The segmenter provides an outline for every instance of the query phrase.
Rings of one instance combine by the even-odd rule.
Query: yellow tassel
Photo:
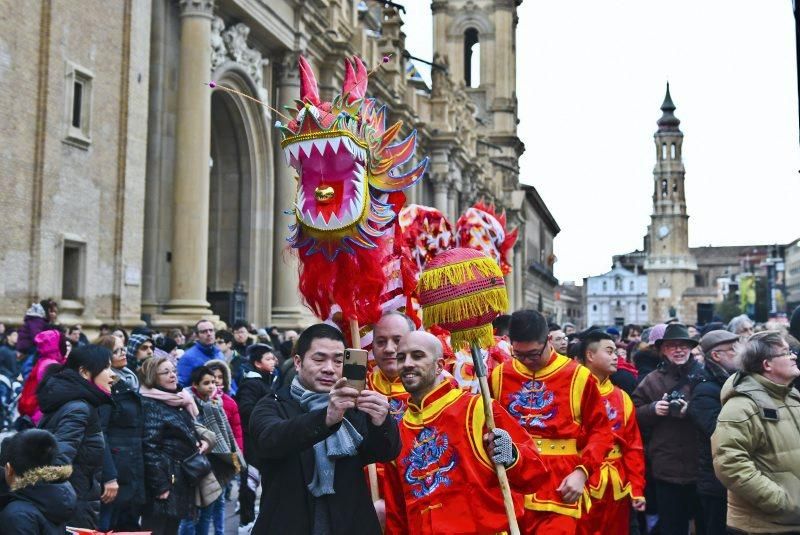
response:
[[[508,295],[504,286],[481,291],[473,294],[439,303],[422,307],[423,315],[423,322],[426,328],[437,324],[447,329],[447,324],[456,323],[483,315],[491,311],[499,313],[505,313],[509,307]]]
[[[456,351],[460,349],[468,349],[472,344],[476,344],[482,348],[487,348],[494,345],[493,325],[489,324],[474,328],[451,332],[451,345]]]
[[[445,284],[456,285],[462,284],[467,281],[476,279],[476,270],[485,277],[503,277],[502,272],[497,264],[492,258],[486,257],[482,258],[473,258],[461,262],[423,271],[420,277],[419,284],[419,291],[433,290],[442,288]]]

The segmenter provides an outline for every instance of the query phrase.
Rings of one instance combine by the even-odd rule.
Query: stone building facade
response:
[[[643,324],[649,322],[648,299],[648,276],[639,272],[637,267],[630,271],[617,262],[612,270],[601,275],[584,278],[583,293],[586,326],[597,325],[606,326],[613,325],[622,326],[626,324]]]
[[[370,94],[389,106],[392,120],[404,121],[403,134],[418,131],[418,155],[431,157],[428,176],[408,194],[408,201],[437,207],[452,218],[481,197],[507,211],[511,223],[522,227],[508,288],[515,308],[526,302],[530,243],[535,245],[535,259],[552,278],[552,264],[542,263],[542,248],[551,255],[555,224],[545,207],[519,185],[518,159],[525,147],[517,136],[515,61],[516,0],[433,0],[434,54],[431,87],[409,75],[402,21],[395,7],[377,2],[339,0],[251,2],[247,0],[120,0],[71,3],[0,1],[5,17],[0,19],[0,79],[19,90],[2,92],[1,205],[9,232],[0,247],[0,321],[18,322],[30,302],[50,296],[60,302],[64,323],[135,325],[145,318],[157,326],[187,325],[204,316],[242,316],[260,325],[301,326],[313,321],[296,292],[296,265],[284,246],[290,220],[282,211],[291,205],[295,182],[281,155],[272,111],[240,95],[220,90],[220,85],[258,99],[279,110],[298,97],[297,54],[303,54],[314,68],[323,98],[330,98],[342,84],[342,58],[357,54],[371,67],[388,54],[393,59],[370,78]],[[541,246],[541,223],[549,229]]]

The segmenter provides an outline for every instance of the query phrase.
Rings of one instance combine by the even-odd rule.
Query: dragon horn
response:
[[[347,97],[347,102],[351,103],[357,98],[351,95],[357,82],[355,72],[349,58],[344,58],[345,72],[342,89],[342,95]]]
[[[308,102],[316,106],[321,103],[318,91],[318,87],[316,79],[310,65],[304,57],[300,55],[298,60],[298,64],[300,75],[300,99],[304,102]]]
[[[368,74],[364,65],[360,58],[357,56],[353,56],[352,60],[355,67],[355,76],[353,77],[352,84],[348,86],[347,79],[347,67],[350,65],[346,65],[346,77],[343,92],[349,94],[348,101],[350,104],[356,100],[364,98],[366,94],[368,79]],[[349,67],[352,71],[352,66]]]

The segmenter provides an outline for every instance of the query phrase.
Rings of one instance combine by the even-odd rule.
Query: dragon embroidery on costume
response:
[[[407,408],[407,403],[403,400],[399,398],[389,398],[389,414],[394,417],[395,421],[399,423],[402,419],[404,415]]]
[[[612,431],[617,431],[621,428],[621,424],[618,419],[619,414],[614,407],[613,407],[608,399],[603,399],[606,411],[606,413],[608,418],[611,423]]]
[[[405,466],[404,479],[411,486],[412,494],[417,498],[429,496],[441,486],[449,486],[452,482],[446,474],[454,469],[457,463],[456,454],[449,449],[449,441],[446,433],[440,433],[434,428],[425,427],[420,431],[409,453],[401,462]]]
[[[554,395],[552,391],[546,389],[545,382],[532,380],[524,383],[521,390],[512,395],[512,400],[508,407],[509,414],[518,419],[518,423],[526,428],[546,428],[546,422],[554,417],[557,412],[557,406],[545,411],[553,403]]]
[[[359,57],[346,59],[342,91],[329,102],[321,101],[316,80],[308,61],[301,56],[299,60],[300,82],[300,100],[296,102],[294,118],[286,124],[276,123],[283,136],[281,143],[287,163],[297,172],[297,188],[293,206],[287,213],[295,215],[288,242],[298,253],[300,261],[300,291],[310,308],[322,319],[329,318],[333,304],[340,306],[344,317],[358,319],[361,325],[374,321],[380,316],[379,298],[388,279],[383,266],[392,252],[386,235],[405,201],[402,191],[421,179],[429,161],[425,158],[403,174],[400,170],[415,154],[416,131],[412,131],[404,140],[394,142],[402,126],[401,120],[387,128],[385,123],[388,110],[366,96],[369,73]]]

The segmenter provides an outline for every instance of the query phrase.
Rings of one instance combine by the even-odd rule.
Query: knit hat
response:
[[[666,324],[661,323],[652,327],[649,334],[648,341],[648,345],[655,345],[657,341],[663,338],[666,328]]]
[[[127,366],[135,370],[138,366],[136,354],[140,346],[145,342],[150,340],[149,336],[142,334],[132,334],[129,339],[126,349]]]
[[[40,303],[35,303],[26,311],[25,316],[35,317],[42,318],[46,318],[46,315],[44,309]]]

